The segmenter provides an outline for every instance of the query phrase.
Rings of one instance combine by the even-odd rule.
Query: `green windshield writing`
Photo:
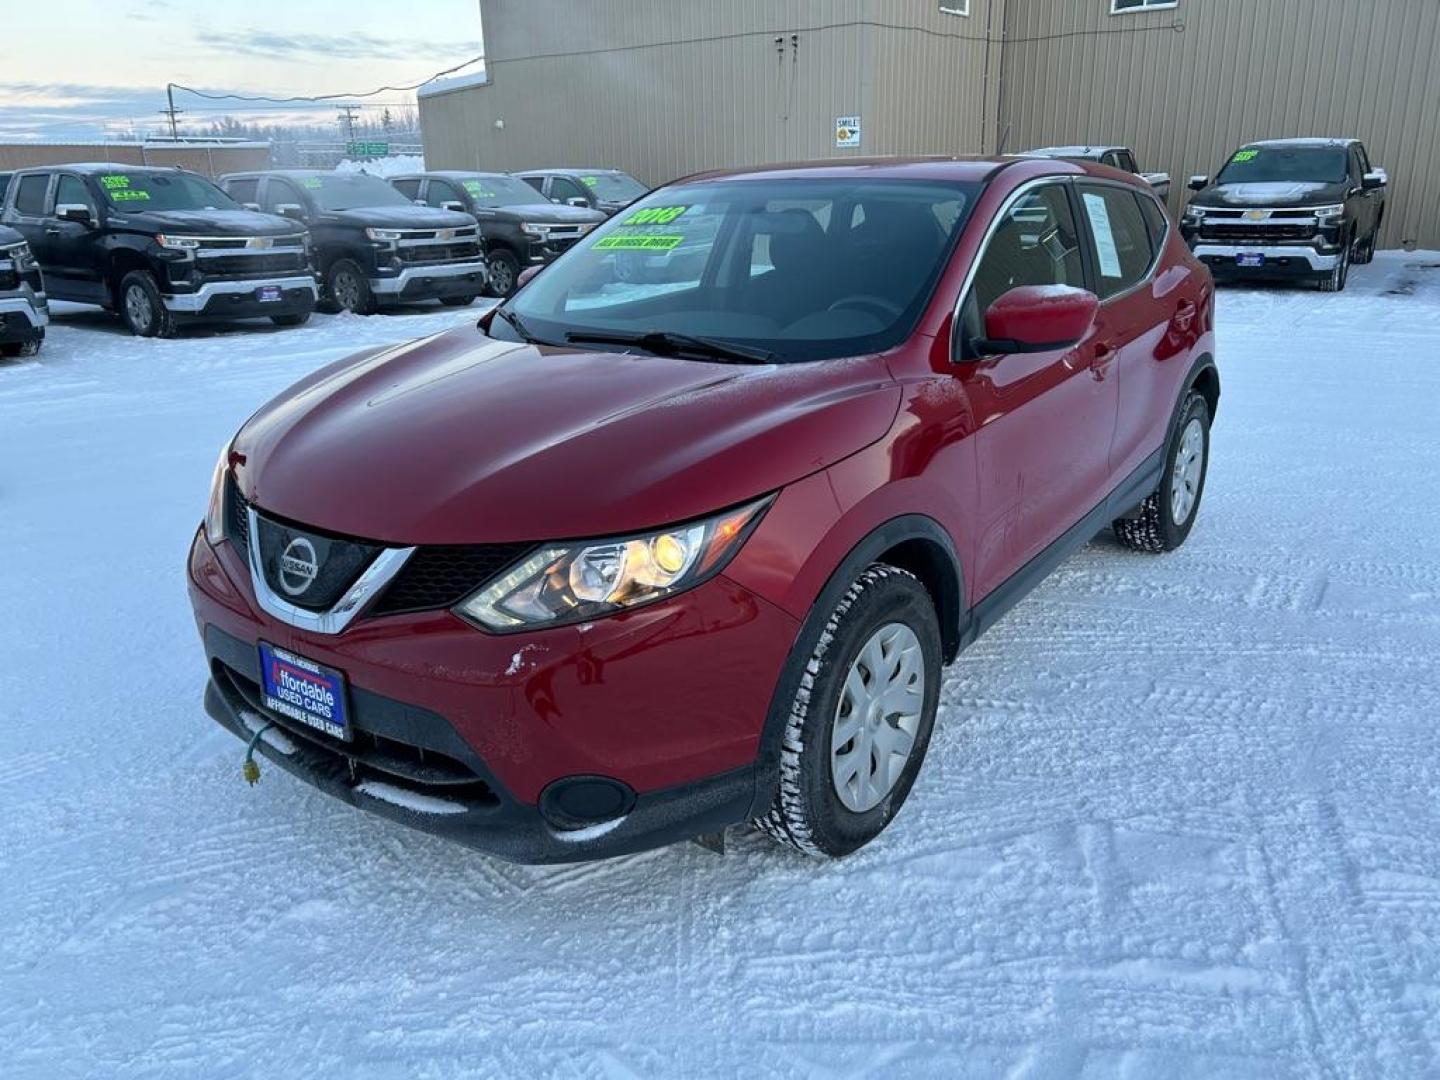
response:
[[[124,189],[110,190],[106,193],[113,202],[136,201],[148,201],[151,197],[149,192],[142,190]]]
[[[1259,152],[1258,150],[1248,149],[1250,150],[1241,150],[1235,153],[1231,160],[1236,163],[1241,163],[1249,161],[1257,157]]]
[[[300,182],[302,187],[311,190],[319,190],[322,186],[322,182],[320,178],[314,177],[302,178]]]
[[[476,198],[493,198],[497,197],[497,193],[493,190],[485,187],[479,181],[473,180],[467,180],[462,183],[466,191]]]
[[[108,174],[99,177],[102,187],[109,191],[114,191],[124,189],[128,189],[130,185],[130,177],[119,174]]]
[[[641,210],[627,218],[622,224],[629,226],[636,225],[648,225],[652,224],[667,225],[683,215],[691,207],[687,206],[670,206],[668,207],[652,207]]]
[[[684,242],[684,237],[676,235],[632,235],[613,235],[605,237],[596,242],[594,246],[595,250],[633,250],[666,251],[673,249]]]

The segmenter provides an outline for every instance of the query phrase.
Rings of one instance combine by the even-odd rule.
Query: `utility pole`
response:
[[[170,134],[173,141],[178,141],[177,118],[183,111],[175,108],[173,96],[174,83],[167,83],[166,91],[168,107],[159,111],[161,115],[166,115],[169,119]]]
[[[347,141],[354,141],[354,123],[359,110],[357,105],[347,104],[339,107],[339,117],[344,126]]]

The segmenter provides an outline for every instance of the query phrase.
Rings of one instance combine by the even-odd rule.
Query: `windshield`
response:
[[[645,195],[648,189],[633,177],[621,171],[605,171],[584,174],[579,177],[582,184],[592,191],[599,200],[609,202],[628,202]]]
[[[657,332],[698,336],[772,353],[781,363],[849,356],[891,348],[908,336],[930,296],[979,189],[977,184],[850,178],[831,179],[741,180],[664,189],[615,217],[579,243],[517,295],[506,308],[535,339],[564,344],[570,334]],[[490,325],[496,337],[519,337],[515,328],[498,319]]]
[[[542,204],[545,200],[528,183],[509,176],[491,174],[463,179],[462,184],[476,206],[493,208],[508,206]]]
[[[363,207],[391,205],[412,205],[411,201],[382,179],[362,173],[335,173],[321,176],[304,177],[299,182],[322,211],[340,211]]]
[[[1217,176],[1217,182],[1225,183],[1301,182],[1336,183],[1345,180],[1348,171],[1347,150],[1335,147],[1249,147],[1237,151]]]
[[[118,208],[138,210],[239,210],[238,204],[216,186],[199,175],[177,172],[120,172],[100,174],[95,178],[110,204]]]

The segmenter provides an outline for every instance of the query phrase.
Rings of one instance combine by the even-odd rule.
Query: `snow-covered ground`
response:
[[[316,319],[302,330],[209,333],[166,342],[132,340],[99,315],[63,309],[42,355],[0,370],[0,1076],[33,1078],[576,1076],[1420,1077],[1440,1069],[1440,255],[1391,253],[1354,272],[1344,295],[1262,288],[1222,290],[1218,324],[1224,389],[1204,510],[1186,548],[1163,559],[1126,553],[1103,537],[1075,557],[950,669],[932,754],[906,808],[881,841],[843,863],[814,863],[742,834],[723,858],[690,844],[598,865],[523,869],[355,812],[271,768],[254,790],[240,780],[241,747],[202,713],[203,667],[181,575],[217,448],[257,404],[311,368],[361,346],[413,337],[475,317],[477,310]]]

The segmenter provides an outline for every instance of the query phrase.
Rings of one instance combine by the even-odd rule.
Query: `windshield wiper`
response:
[[[511,311],[501,308],[496,308],[495,316],[504,319],[514,330],[524,342],[531,344],[548,344],[541,341],[525,329],[524,324],[518,315]]]
[[[671,356],[691,355],[726,363],[751,364],[767,364],[775,361],[775,354],[769,351],[677,332],[653,330],[642,332],[612,331],[571,331],[566,334],[567,342],[575,344],[586,343],[628,345],[636,345],[652,353]]]

